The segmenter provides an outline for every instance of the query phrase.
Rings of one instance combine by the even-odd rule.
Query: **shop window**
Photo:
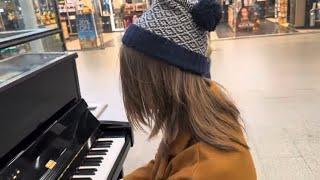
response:
[[[223,8],[223,18],[220,24],[216,30],[217,36],[219,38],[226,38],[244,36],[261,35],[284,34],[299,33],[319,31],[320,27],[320,0],[221,0],[221,4]]]
[[[55,8],[55,0],[0,0],[0,31],[12,31],[29,29],[44,28],[53,29],[58,27],[57,22],[57,14]]]

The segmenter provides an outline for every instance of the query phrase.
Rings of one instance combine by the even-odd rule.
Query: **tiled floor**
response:
[[[286,36],[268,38],[254,39],[246,39],[235,41],[221,41],[214,43],[216,50],[213,55],[214,61],[212,71],[214,75],[214,79],[222,83],[230,92],[241,109],[246,126],[260,179],[273,180],[296,179],[303,180],[315,179],[320,177],[320,154],[318,150],[320,146],[320,114],[317,107],[320,105],[320,69],[320,57],[316,50],[319,46],[320,40],[320,34],[312,35]]]
[[[246,125],[247,132],[258,174],[260,180],[315,180],[320,178],[320,113],[319,109],[320,103],[320,55],[319,50],[320,34],[310,34],[306,35],[283,36],[211,42],[214,49],[212,56],[213,60],[212,69],[213,79],[224,85],[240,108]],[[82,96],[90,102],[107,102],[109,106],[101,119],[126,120],[121,100],[118,71],[118,51],[120,34],[114,34],[114,47],[109,47],[104,50],[79,52],[78,66]],[[150,160],[153,156],[160,138],[147,141],[147,135],[137,132],[135,136],[135,146],[130,151],[124,167],[127,173]]]

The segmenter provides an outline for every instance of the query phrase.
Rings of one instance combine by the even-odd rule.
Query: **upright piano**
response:
[[[106,121],[97,120],[90,111],[86,102],[81,98],[75,60],[78,54],[72,53],[38,53],[34,54],[24,54],[11,58],[0,60],[0,163],[0,180],[53,180],[57,179],[90,180],[120,179],[122,175],[122,166],[129,149],[133,144],[133,138],[130,125],[126,122]]]

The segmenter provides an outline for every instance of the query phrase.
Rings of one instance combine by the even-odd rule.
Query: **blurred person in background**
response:
[[[162,179],[199,179],[222,180],[257,180],[254,164],[246,141],[244,137],[243,130],[240,120],[240,112],[223,90],[216,82],[210,80],[210,61],[207,56],[208,48],[208,32],[214,31],[221,18],[221,6],[214,0],[202,0],[198,1],[182,0],[155,0],[150,8],[137,21],[128,28],[123,38],[123,44],[120,51],[120,72],[124,103],[128,119],[135,128],[142,129],[146,126],[151,129],[150,139],[162,131],[163,137],[154,160],[124,177],[125,180]]]

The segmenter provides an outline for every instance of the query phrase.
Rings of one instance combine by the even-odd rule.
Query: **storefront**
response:
[[[320,0],[276,0],[275,3],[275,16],[276,22],[277,22],[281,25],[286,26],[290,26],[296,28],[319,28],[320,30]]]
[[[280,34],[293,33],[300,32],[300,28],[305,29],[320,29],[320,0],[221,0],[221,4],[223,7],[223,19],[221,24],[217,29],[217,34],[218,38],[228,38],[233,37],[257,35]]]
[[[58,26],[56,8],[54,1],[32,0],[34,1],[12,0],[0,0],[0,31],[7,31],[20,30],[34,28],[44,28],[42,27],[51,28],[57,28]]]
[[[309,29],[320,29],[320,0],[297,0],[293,1],[292,6],[294,11],[291,16],[292,18],[291,23],[295,25],[296,28]]]
[[[107,34],[108,33],[118,31],[122,31],[137,19],[147,8],[149,4],[149,0],[56,0],[4,0],[0,0],[0,31],[16,31],[28,29],[46,28],[50,29],[61,28],[64,36],[56,36],[57,41],[65,41],[66,49],[69,50],[77,50],[97,48],[103,48],[107,46],[112,39],[112,36]]]
[[[0,59],[16,55],[17,54],[28,52],[54,52],[65,51],[65,47],[63,41],[63,36],[58,22],[57,13],[56,7],[54,3],[47,3],[45,7],[41,5],[40,1],[12,0],[0,0]],[[11,40],[13,39],[18,39],[28,39],[29,42],[20,41],[23,42],[18,44]],[[10,46],[3,47],[3,44],[9,44]]]
[[[68,50],[79,50],[86,49],[103,48],[104,46],[103,27],[100,12],[99,6],[97,1],[85,0],[58,0],[58,8],[61,25],[66,44]]]
[[[148,5],[148,0],[100,0],[103,1],[109,1],[108,8],[103,8],[106,9],[110,8],[109,13],[111,14],[110,18],[111,22],[112,31],[122,31],[126,28],[132,23],[139,17],[140,17],[143,12],[147,9]]]
[[[106,33],[118,31],[122,31],[146,10],[147,6],[147,0],[75,0],[58,0],[58,7],[64,36],[66,40],[67,50],[75,50],[93,48],[103,48],[112,39]]]

